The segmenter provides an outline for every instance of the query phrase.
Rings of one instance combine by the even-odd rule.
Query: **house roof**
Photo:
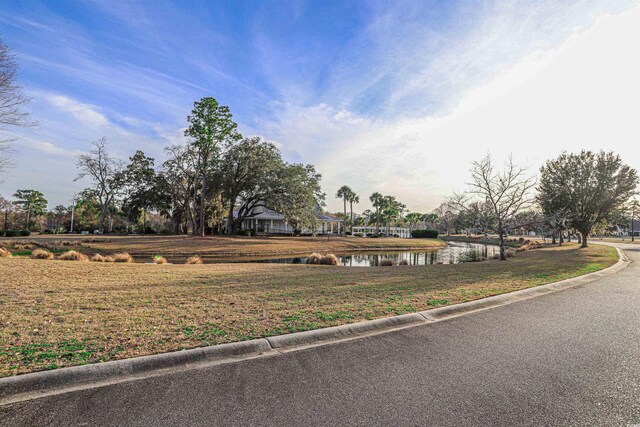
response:
[[[245,217],[245,219],[277,220],[285,220],[284,215],[273,210],[268,208],[264,207],[262,212],[257,213],[253,213]],[[329,222],[343,222],[340,218],[330,215],[322,214],[316,211],[316,216],[320,221]],[[238,211],[234,210],[233,214],[234,218],[238,219]]]

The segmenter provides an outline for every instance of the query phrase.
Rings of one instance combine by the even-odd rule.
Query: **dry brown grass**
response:
[[[168,263],[167,259],[161,256],[154,256],[153,258],[153,262],[156,264],[166,264]]]
[[[307,258],[307,264],[319,264],[321,259],[322,259],[322,255],[317,253],[311,253]]]
[[[95,262],[105,262],[105,258],[103,255],[99,254],[94,254],[90,259],[90,261]]]
[[[185,263],[186,264],[203,264],[201,257],[197,256],[192,256],[188,258],[187,259]]]
[[[336,266],[339,265],[338,258],[332,254],[328,254],[324,255],[316,253],[311,253],[307,258],[307,264],[324,265],[332,265]]]
[[[37,249],[33,251],[32,250],[31,258],[37,259],[41,259],[50,260],[54,259],[54,254],[46,250],[42,249]]]
[[[560,280],[604,268],[618,261],[614,248],[599,246],[579,250],[575,244],[524,252],[506,261],[492,261],[454,265],[408,266],[401,268],[319,268],[315,266],[274,264],[245,264],[161,265],[129,264],[41,262],[25,258],[0,258],[3,279],[0,291],[0,376],[143,355],[248,339],[391,316],[480,298]]]
[[[3,247],[0,247],[0,258],[5,257],[11,257],[12,255],[12,253],[8,250]]]
[[[68,250],[70,251],[65,252],[58,256],[57,260],[78,261],[88,261],[89,258],[85,254],[72,250]]]
[[[319,264],[324,265],[330,265],[335,266],[339,265],[339,262],[337,257],[333,254],[329,254],[322,256],[322,257],[319,262]]]
[[[117,253],[112,256],[114,262],[121,263],[133,263],[134,261],[133,257],[128,253]]]
[[[107,238],[91,239],[67,236],[65,242],[81,245],[77,250],[84,250],[89,253],[110,253],[127,252],[136,257],[145,258],[160,254],[168,258],[188,257],[196,254],[207,258],[230,259],[240,256],[263,257],[286,255],[303,255],[315,252],[322,253],[340,253],[373,250],[401,250],[435,248],[446,245],[441,240],[435,239],[368,238],[344,237],[295,237],[273,236],[268,237],[224,236],[208,236],[204,238],[191,236],[115,236]],[[47,235],[29,237],[34,242],[52,244],[58,247],[63,246],[61,239]]]

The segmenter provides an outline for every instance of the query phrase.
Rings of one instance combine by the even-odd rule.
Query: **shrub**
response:
[[[352,232],[351,231],[347,231],[346,230],[345,235],[352,235]]]
[[[394,266],[395,264],[393,260],[386,258],[384,259],[383,259],[379,262],[379,266]]]
[[[201,257],[197,256],[191,256],[193,257],[189,257],[186,261],[185,264],[203,264]]]
[[[50,260],[54,258],[54,254],[46,250],[42,249],[37,249],[32,252],[31,257],[31,258],[38,259],[43,259]]]
[[[354,233],[353,236],[358,237],[364,237],[364,234],[360,232],[356,233]]]
[[[127,263],[132,263],[134,260],[132,256],[127,253],[119,253],[113,255],[114,262]]]
[[[321,259],[322,259],[322,255],[321,255],[317,253],[312,253],[307,259],[307,264],[319,264]]]
[[[21,236],[29,236],[31,235],[31,231],[27,230],[20,230],[20,232],[19,232]]]
[[[412,238],[437,238],[438,236],[438,231],[436,230],[430,229],[426,229],[424,230],[414,230],[411,232]]]
[[[11,252],[6,249],[2,247],[0,247],[0,257],[10,257],[12,256]]]
[[[408,265],[408,261],[406,259],[402,259],[398,264],[399,265]]]
[[[72,250],[65,252],[58,257],[59,260],[80,261],[88,261],[88,257],[85,255],[79,252]]]
[[[167,262],[166,258],[162,256],[157,255],[153,257],[153,262],[156,264],[167,264]]]
[[[17,237],[21,235],[20,232],[20,230],[6,230],[5,229],[4,234],[6,237]]]
[[[94,254],[90,259],[90,261],[95,262],[105,262],[105,257],[100,254]]]
[[[319,264],[324,265],[332,265],[336,266],[339,265],[339,261],[337,257],[336,256],[332,254],[327,254],[329,255],[322,256],[319,262]]]

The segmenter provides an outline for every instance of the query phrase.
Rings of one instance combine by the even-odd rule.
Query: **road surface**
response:
[[[626,244],[627,253],[634,263],[620,273],[580,287],[444,321],[351,341],[261,358],[44,398],[0,407],[0,425],[91,425],[135,426],[187,425],[370,426],[409,425],[465,426],[470,425],[640,425],[640,247]]]

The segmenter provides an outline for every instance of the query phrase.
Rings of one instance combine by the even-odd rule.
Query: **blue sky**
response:
[[[531,165],[533,173],[542,161],[564,149],[615,149],[638,168],[638,79],[638,1],[540,1],[401,1],[397,2],[353,1],[174,1],[134,2],[102,1],[0,2],[0,36],[19,54],[21,84],[33,100],[29,108],[40,127],[17,132],[15,169],[0,189],[0,195],[8,197],[18,188],[37,188],[44,192],[52,204],[67,203],[73,193],[89,184],[75,181],[74,158],[94,140],[105,135],[115,155],[125,159],[138,148],[162,161],[165,146],[183,142],[182,129],[194,100],[211,95],[230,107],[244,135],[259,135],[280,145],[287,160],[314,163],[324,176],[323,187],[330,196],[344,183],[366,196],[375,191],[396,195],[413,210],[431,210],[449,193],[464,186],[470,161],[490,151],[499,159],[512,152],[518,161]],[[341,204],[329,196],[329,207],[337,210]]]

